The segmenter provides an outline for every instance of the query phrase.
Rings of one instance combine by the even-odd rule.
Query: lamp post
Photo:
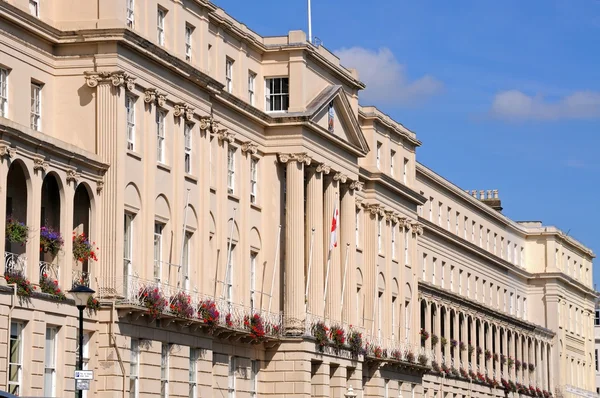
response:
[[[78,338],[79,342],[79,347],[77,369],[75,370],[83,370],[83,312],[87,305],[88,299],[96,292],[89,287],[81,285],[78,285],[69,292],[72,296],[79,311],[79,334]],[[76,390],[77,397],[82,398],[82,390]]]

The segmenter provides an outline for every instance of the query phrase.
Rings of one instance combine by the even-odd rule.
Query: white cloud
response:
[[[358,70],[360,80],[366,84],[367,88],[360,95],[360,103],[367,105],[392,104],[405,104],[420,101],[439,93],[443,88],[443,83],[431,76],[426,75],[416,80],[408,81],[405,72],[405,66],[399,63],[389,48],[382,48],[376,51],[359,47],[337,49],[335,53],[341,60],[342,65],[349,68],[354,68]]]
[[[529,96],[518,90],[510,90],[497,93],[491,107],[491,113],[494,117],[511,120],[547,120],[570,119],[588,119],[600,117],[600,93],[591,91],[581,91],[575,92],[556,101],[549,101],[540,96]]]

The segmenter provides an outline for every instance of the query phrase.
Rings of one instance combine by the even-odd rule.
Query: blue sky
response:
[[[452,0],[394,0],[366,2],[359,0],[312,0],[313,34],[321,39],[324,46],[340,55],[343,65],[356,67],[368,88],[361,96],[363,105],[375,105],[416,132],[423,145],[417,152],[420,161],[464,189],[498,189],[506,215],[517,220],[539,220],[557,226],[600,254],[600,155],[600,0]],[[281,35],[296,29],[307,31],[306,0],[285,0],[285,9],[281,0],[215,0],[217,5],[261,35]],[[600,270],[595,270],[595,281],[600,289]]]

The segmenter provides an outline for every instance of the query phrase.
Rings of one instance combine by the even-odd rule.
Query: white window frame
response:
[[[165,148],[166,134],[165,132],[166,128],[165,124],[166,120],[166,111],[161,109],[157,109],[156,116],[156,126],[157,148],[157,161],[160,163],[165,164]]]
[[[191,245],[193,237],[193,233],[189,231],[185,231],[184,236],[182,265],[181,263],[182,273],[181,271],[183,281],[182,285],[186,291],[190,289],[190,269],[191,249]]]
[[[88,370],[89,368],[90,352],[90,343],[92,335],[92,333],[84,331],[83,342],[82,354],[83,360],[83,369],[81,370]],[[82,394],[83,398],[87,398],[89,392],[84,390]]]
[[[30,125],[31,129],[38,131],[42,131],[42,94],[43,84],[32,81],[31,84],[31,102]]]
[[[250,104],[250,105],[255,106],[255,86],[257,74],[249,70],[248,75],[248,100]]]
[[[161,350],[161,367],[160,365],[161,373],[161,390],[160,394],[161,398],[169,398],[169,392],[170,354],[171,345],[168,343],[162,343]]]
[[[155,221],[154,226],[154,250],[153,254],[154,260],[154,280],[160,284],[162,280],[162,244],[164,228],[165,224]]]
[[[29,10],[31,15],[38,18],[40,17],[40,4],[39,0],[29,0]]]
[[[125,97],[126,117],[127,127],[127,150],[135,151],[135,145],[136,111],[135,107],[136,105],[136,99],[133,95],[127,94]]]
[[[377,141],[376,148],[376,165],[377,169],[381,170],[381,155],[382,143],[378,142]]]
[[[377,222],[377,228],[378,250],[378,254],[383,254],[383,235],[382,237],[383,231],[383,217],[377,216],[378,217]]]
[[[438,224],[441,228],[442,222],[442,214],[443,204],[442,202],[438,202]]]
[[[227,184],[228,194],[235,195],[236,187],[236,148],[229,145],[227,155]]]
[[[405,265],[409,265],[410,264],[409,247],[409,234],[407,226],[403,226],[404,238],[404,255]]]
[[[381,341],[382,337],[383,317],[383,304],[384,292],[380,290],[378,290],[377,294],[377,335],[379,340]]]
[[[468,222],[469,220],[468,216],[465,216],[464,219],[464,226],[463,231],[464,235],[463,237],[466,241],[467,239],[467,234]]]
[[[24,323],[17,321],[11,321],[9,333],[9,338],[10,342],[8,364],[8,392],[17,395],[22,394],[23,372],[23,354],[24,350],[23,337]],[[15,375],[15,380],[11,380],[11,368],[16,370]],[[16,354],[13,357],[13,348]],[[12,362],[14,357],[16,361]]]
[[[277,77],[265,78],[265,108],[266,112],[287,112],[289,105],[289,77],[285,76],[286,77]],[[279,85],[279,93],[274,93],[272,89]],[[284,81],[288,82],[287,83],[287,93],[284,89]],[[279,97],[279,107],[277,101],[273,101]]]
[[[225,69],[226,91],[229,93],[233,93],[233,69],[234,61],[233,59],[226,57]]]
[[[355,241],[356,247],[360,247],[360,243],[359,245],[360,239],[360,209],[356,209],[355,214]]]
[[[436,276],[435,272],[436,270],[437,260],[434,256],[432,262],[432,277],[431,281],[435,286],[436,282]]]
[[[9,97],[8,96],[9,91],[8,82],[9,73],[10,73],[9,69],[0,66],[0,117],[8,118]]]
[[[139,398],[139,376],[140,354],[140,340],[132,338],[130,342],[130,377],[129,398]]]
[[[193,149],[192,145],[193,125],[190,123],[185,123],[184,126],[184,170],[186,174],[192,174],[193,169],[192,166],[192,155]]]
[[[445,265],[446,265],[445,261],[442,261],[441,266],[441,288],[445,288]]]
[[[462,294],[462,277],[463,271],[461,270],[459,270],[458,283],[458,293],[461,294]]]
[[[229,356],[228,373],[228,398],[235,398],[236,396],[236,357],[234,356]]]
[[[259,361],[257,360],[251,360],[251,364],[250,385],[250,397],[252,398],[256,398],[258,395],[258,385],[259,365]]]
[[[408,173],[409,159],[405,158],[404,157],[403,168],[403,182],[406,186],[407,185],[408,179]]]
[[[163,8],[159,6],[157,9],[157,39],[158,43],[161,47],[165,45],[165,20],[167,11]]]
[[[451,207],[447,207],[447,230],[450,231],[451,229],[451,223],[450,216],[452,212],[452,208]]]
[[[393,178],[395,175],[394,169],[395,163],[395,161],[396,151],[392,150],[390,152],[390,174]]]
[[[395,260],[397,255],[397,251],[396,247],[397,241],[396,243],[397,223],[393,222],[392,221],[391,228],[391,249],[392,259]]]
[[[254,314],[256,301],[256,269],[258,254],[256,251],[251,250],[250,255],[250,305],[251,313]]]
[[[433,203],[434,199],[435,198],[431,197],[429,199],[429,221],[432,222],[433,222]]]
[[[51,397],[55,396],[56,390],[57,357],[57,340],[58,328],[55,326],[47,326],[46,329],[44,354],[45,356],[44,383],[44,397]]]
[[[126,267],[124,276],[128,277],[131,276],[131,265],[133,254],[134,222],[135,215],[127,212],[124,212],[124,249],[123,256],[124,262]]]
[[[410,300],[405,300],[405,307],[404,312],[405,318],[404,316],[405,330],[405,342],[408,343],[410,336],[410,311],[411,309],[410,304],[411,304]]]
[[[427,259],[427,254],[424,253],[423,255],[422,268],[422,281],[426,281],[426,277]]]
[[[454,275],[455,267],[453,266],[451,266],[450,277],[450,291],[454,292]]]
[[[191,62],[192,60],[193,41],[193,37],[194,27],[188,23],[186,23],[185,26],[185,57],[186,61]]]
[[[456,232],[455,230],[456,235],[459,235],[459,224],[460,216],[460,212],[457,211],[456,214]]]
[[[134,29],[135,25],[135,0],[127,0],[126,17],[126,23],[128,28],[133,29]]]
[[[483,225],[480,225],[479,234],[479,247],[482,248],[483,246]]]
[[[226,278],[225,282],[226,288],[226,300],[230,308],[230,310],[234,300],[233,284],[234,282],[234,277],[233,273],[235,260],[235,252],[236,244],[232,242],[229,249],[230,253],[228,256],[227,261]],[[227,246],[229,247],[229,241]]]
[[[258,177],[259,159],[251,156],[250,163],[250,201],[253,205],[257,203],[258,189]]]
[[[398,300],[396,295],[392,295],[391,307],[392,313],[392,320],[391,318],[392,324],[392,330],[391,337],[392,341],[396,341],[397,318],[397,304]]]
[[[200,355],[200,351],[198,348],[194,348],[190,347],[189,364],[189,398],[198,398],[197,377],[197,363],[199,359]]]

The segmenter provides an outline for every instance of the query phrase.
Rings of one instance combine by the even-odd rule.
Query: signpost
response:
[[[89,390],[90,388],[90,383],[92,379],[93,381],[94,376],[92,370],[75,370],[74,379],[75,377],[76,386],[76,390]]]

